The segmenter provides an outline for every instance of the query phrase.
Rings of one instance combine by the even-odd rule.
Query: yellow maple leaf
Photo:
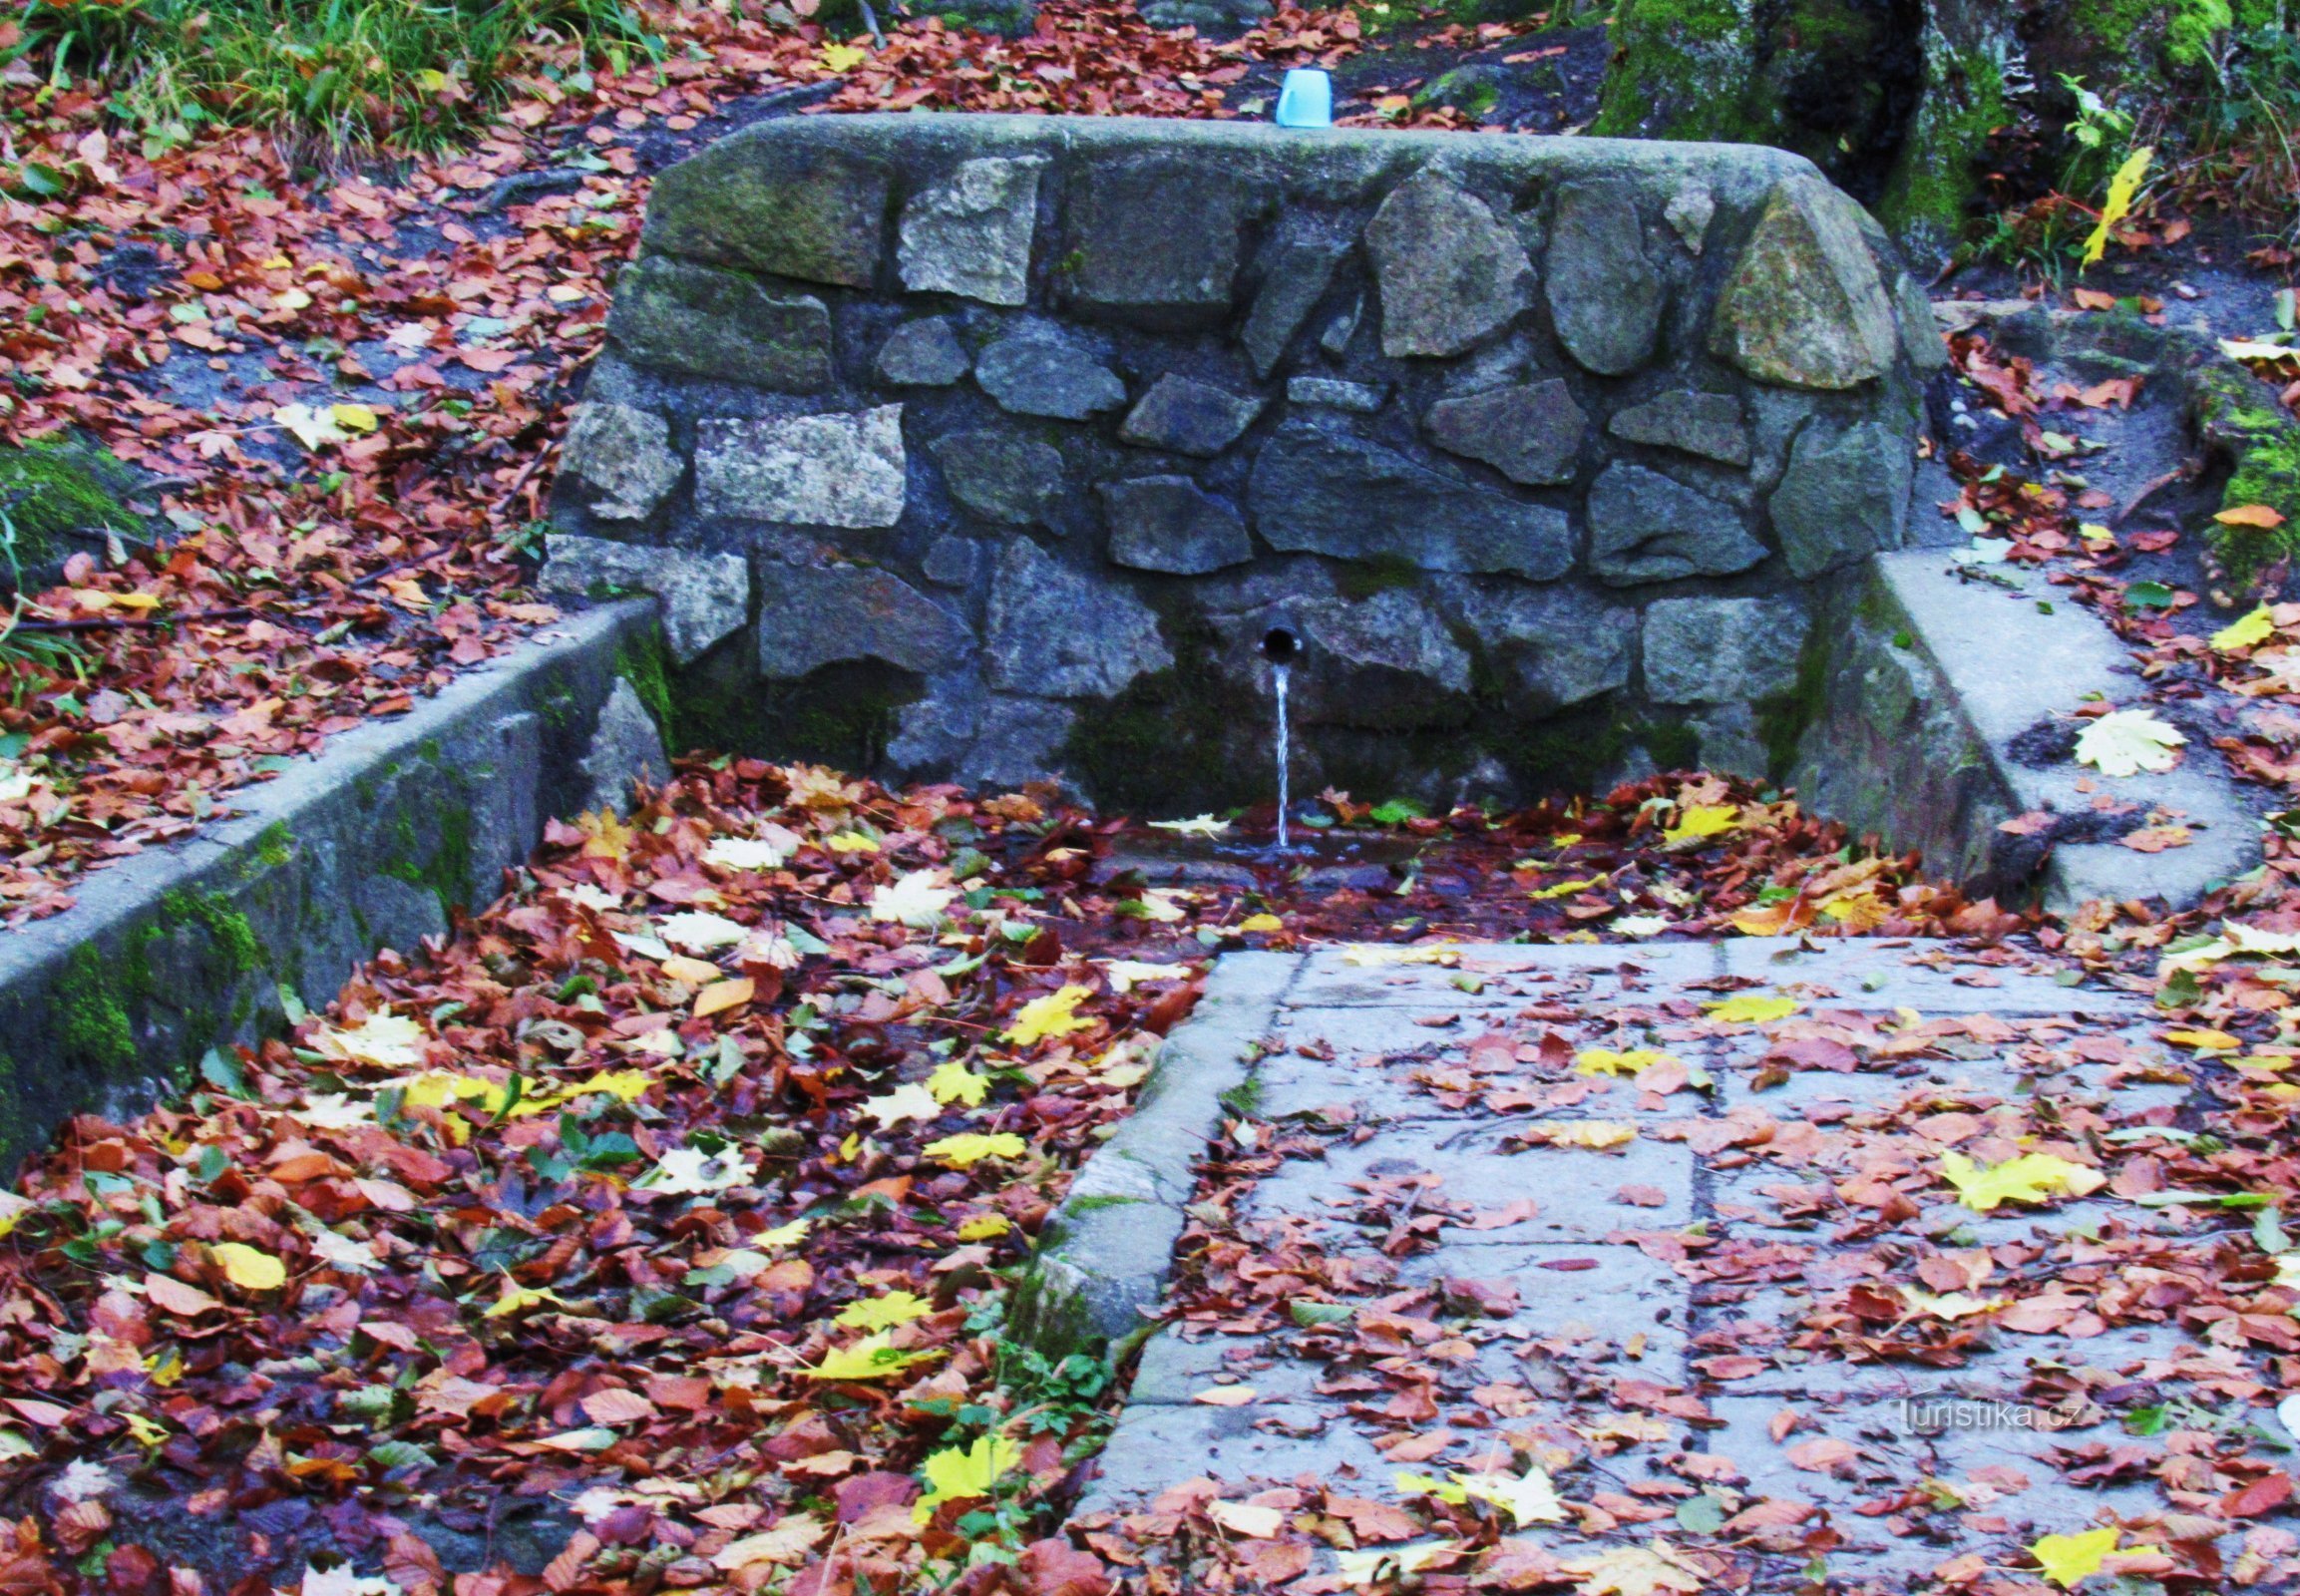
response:
[[[1014,1158],[1026,1152],[1026,1144],[1020,1136],[1006,1132],[987,1133],[965,1132],[945,1137],[926,1145],[923,1152],[953,1168],[965,1168],[986,1158]]]
[[[1898,1289],[1913,1314],[1923,1314],[1949,1321],[1995,1311],[2005,1306],[2008,1300],[2001,1297],[1984,1297],[1963,1293],[1934,1294],[1919,1287],[1904,1285]]]
[[[610,808],[578,815],[575,825],[586,838],[580,854],[587,858],[620,860],[626,857],[636,835]]]
[[[1818,910],[1823,919],[1843,925],[1853,932],[1865,932],[1875,929],[1891,916],[1891,910],[1876,894],[1873,888],[1864,885],[1860,890],[1835,895],[1823,901]]]
[[[978,1106],[983,1102],[989,1085],[988,1078],[971,1072],[965,1065],[956,1060],[950,1060],[939,1066],[928,1078],[927,1087],[937,1102],[943,1104],[961,1102],[968,1106]]]
[[[505,1278],[499,1299],[484,1312],[483,1317],[490,1319],[507,1318],[546,1304],[561,1307],[565,1306],[564,1300],[547,1289],[523,1287]]]
[[[1551,1145],[1604,1149],[1622,1145],[1636,1138],[1638,1131],[1632,1123],[1590,1120],[1558,1122],[1536,1126],[1532,1132]]]
[[[554,1096],[557,1102],[567,1102],[594,1093],[608,1093],[624,1103],[636,1101],[654,1082],[654,1077],[640,1069],[598,1070],[585,1079],[566,1087]]]
[[[1011,1221],[1001,1214],[983,1214],[966,1219],[958,1227],[957,1236],[963,1243],[990,1239],[1010,1233],[1013,1227]]]
[[[1263,913],[1251,916],[1240,923],[1239,930],[1246,933],[1266,933],[1282,931],[1284,927],[1284,921],[1276,914]]]
[[[2026,1154],[1985,1169],[1957,1151],[1943,1152],[1940,1172],[1957,1190],[1964,1205],[1977,1212],[1988,1212],[2006,1201],[2041,1204],[2061,1195],[2084,1196],[2107,1182],[2100,1171],[2047,1154]]]
[[[424,1030],[414,1020],[380,1010],[350,1029],[323,1028],[313,1039],[314,1049],[326,1057],[387,1068],[415,1066],[423,1061]]]
[[[2114,1526],[2104,1526],[2079,1533],[2046,1535],[2029,1547],[2030,1553],[2038,1562],[2048,1578],[2067,1590],[2102,1570],[2109,1554],[2116,1551],[2120,1530]],[[2155,1552],[2155,1546],[2135,1546],[2126,1550],[2134,1552]]]
[[[227,1242],[213,1245],[208,1252],[232,1284],[243,1290],[257,1292],[277,1289],[285,1283],[286,1275],[285,1266],[280,1259],[243,1243]]]
[[[2222,652],[2228,652],[2258,644],[2274,634],[2275,627],[2269,605],[2263,602],[2248,613],[2213,633],[2210,640],[2212,648]]]
[[[1589,1075],[1633,1076],[1649,1066],[1667,1060],[1670,1055],[1654,1049],[1636,1048],[1620,1051],[1604,1048],[1589,1048],[1576,1054],[1575,1063],[1578,1072]]]
[[[1055,993],[1035,998],[1023,1004],[1017,1012],[1012,1026],[1003,1033],[1003,1039],[1019,1046],[1027,1046],[1045,1038],[1060,1036],[1089,1028],[1095,1022],[1092,1017],[1076,1015],[1075,1008],[1092,994],[1087,987],[1067,984]]]
[[[839,1326],[870,1331],[888,1330],[927,1316],[934,1312],[932,1304],[908,1291],[898,1290],[877,1298],[860,1300],[850,1304],[837,1315],[834,1321]]]
[[[339,403],[330,406],[329,415],[338,427],[354,433],[364,434],[374,432],[380,424],[378,412],[367,404]]]
[[[1550,901],[1602,886],[1607,878],[1603,875],[1595,877],[1562,881],[1548,886],[1529,891],[1529,898],[1535,901]]]
[[[1732,830],[1736,823],[1738,811],[1736,806],[1728,805],[1717,806],[1695,805],[1682,808],[1677,824],[1665,829],[1664,842],[1675,844],[1704,839]]]
[[[833,74],[843,74],[851,71],[867,58],[868,52],[860,46],[827,42],[820,49],[818,59],[824,71]]]
[[[2122,709],[2109,712],[2087,722],[2078,738],[2074,755],[2079,762],[2092,764],[2110,777],[2129,777],[2142,771],[2160,772],[2172,769],[2180,757],[2173,751],[2187,741],[2182,733],[2143,709]]]
[[[812,1220],[801,1218],[759,1233],[750,1240],[754,1247],[774,1248],[795,1246],[804,1240],[811,1229]]]
[[[798,1371],[804,1378],[848,1382],[871,1381],[893,1377],[916,1364],[944,1356],[940,1350],[902,1350],[890,1346],[891,1331],[880,1331],[844,1348],[834,1350],[826,1354],[820,1365]]]
[[[844,854],[876,853],[881,851],[879,842],[867,835],[853,830],[830,835],[826,840],[825,846],[830,852]]]
[[[2081,263],[2081,269],[2095,264],[2104,256],[2110,229],[2127,214],[2153,156],[2153,147],[2140,147],[2132,152],[2111,178],[2107,196],[2096,226],[2088,238]]]
[[[1617,1546],[1587,1558],[1567,1560],[1562,1566],[1566,1572],[1579,1577],[1578,1596],[1688,1596],[1702,1590],[1705,1583],[1700,1573],[1680,1560],[1674,1548],[1657,1536],[1648,1547]]]
[[[1729,1023],[1764,1023],[1787,1017],[1800,1009],[1800,1004],[1788,998],[1744,993],[1722,1001],[1707,1003],[1703,1005],[1713,1018]]]
[[[2226,1051],[2238,1049],[2243,1045],[2240,1038],[2228,1032],[2214,1028],[2177,1028],[2165,1030],[2162,1034],[2165,1040],[2200,1051]]]
[[[913,1507],[916,1522],[929,1522],[937,1505],[948,1500],[990,1497],[1000,1479],[1020,1461],[1022,1448],[1005,1436],[993,1433],[977,1437],[970,1446],[947,1448],[927,1456],[921,1469],[929,1489]]]

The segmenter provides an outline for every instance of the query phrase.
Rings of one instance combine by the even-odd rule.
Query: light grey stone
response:
[[[1129,413],[1120,427],[1119,438],[1128,443],[1199,457],[1213,457],[1236,441],[1260,414],[1266,402],[1258,397],[1243,396],[1211,384],[1170,372],[1160,376]]]
[[[1350,241],[1327,223],[1293,210],[1282,216],[1277,235],[1260,256],[1261,281],[1240,338],[1258,377],[1268,379],[1283,358],[1286,348],[1329,288],[1337,266],[1348,251]]]
[[[972,358],[946,317],[929,317],[903,324],[889,334],[876,360],[876,372],[883,381],[896,386],[942,387],[956,384],[969,369]]]
[[[1644,254],[1642,229],[1633,195],[1625,184],[1579,181],[1563,186],[1558,193],[1546,261],[1545,291],[1557,337],[1572,357],[1587,370],[1606,375],[1622,375],[1644,366],[1656,350],[1667,284]]]
[[[922,572],[928,581],[942,587],[964,589],[972,583],[979,558],[979,545],[969,538],[948,535],[935,539],[922,561]]]
[[[1667,1371],[1684,1355],[1688,1335],[1689,1289],[1671,1264],[1649,1258],[1636,1247],[1622,1244],[1589,1246],[1533,1245],[1469,1246],[1456,1243],[1402,1260],[1399,1271],[1400,1286],[1424,1286],[1461,1277],[1515,1285],[1520,1306],[1507,1317],[1485,1321],[1505,1338],[1571,1346],[1576,1360],[1603,1360],[1636,1345],[1640,1360]],[[1577,1272],[1570,1291],[1556,1288],[1554,1266],[1569,1258],[1590,1268]]]
[[[1728,395],[1674,389],[1646,402],[1615,412],[1607,427],[1612,434],[1627,441],[1670,448],[1739,467],[1749,466],[1751,459],[1750,437],[1737,399]]]
[[[1522,242],[1482,201],[1427,170],[1397,188],[1385,199],[1364,232],[1380,295],[1382,352],[1392,356],[1450,356],[1460,354],[1504,329],[1528,304],[1534,274]]]
[[[1347,1238],[1347,1216],[1364,1211],[1361,1182],[1380,1177],[1439,1176],[1447,1202],[1471,1209],[1496,1209],[1532,1194],[1540,1212],[1514,1223],[1474,1233],[1483,1244],[1556,1241],[1599,1242],[1619,1230],[1678,1230],[1693,1220],[1693,1157],[1687,1146],[1642,1136],[1615,1151],[1549,1146],[1515,1153],[1500,1149],[1510,1127],[1500,1122],[1464,1129],[1441,1121],[1394,1126],[1364,1144],[1333,1143],[1322,1161],[1289,1159],[1251,1188],[1237,1211],[1247,1221],[1292,1216],[1322,1220]],[[1624,1185],[1653,1185],[1666,1195],[1660,1207],[1640,1208],[1617,1200]],[[1376,1241],[1382,1231],[1366,1228],[1359,1237]],[[1345,1050],[1339,1036],[1333,1037],[1337,1052]]]
[[[546,535],[546,563],[538,581],[540,590],[555,595],[597,597],[601,588],[650,593],[659,598],[665,641],[677,663],[691,662],[747,620],[750,584],[747,562],[740,556],[636,545],[557,532]]]
[[[1480,645],[1503,664],[1537,705],[1546,708],[1568,707],[1627,686],[1636,652],[1639,612],[1600,595],[1565,587],[1533,587],[1456,577],[1433,578],[1450,613],[1475,636]]]
[[[987,676],[993,688],[1042,697],[1112,698],[1139,675],[1169,667],[1174,657],[1159,631],[1157,615],[1125,587],[1106,579],[1097,580],[1055,561],[1024,537],[1008,541],[996,567],[988,605]]]
[[[1078,421],[1126,404],[1125,384],[1100,358],[1055,331],[1035,330],[1008,335],[984,349],[975,363],[974,379],[1002,409],[1014,414]]]
[[[701,514],[853,529],[891,527],[902,517],[906,495],[906,457],[901,434],[902,404],[890,404],[862,412],[761,419],[704,419],[697,424],[696,505]]]
[[[1690,598],[1662,599],[1648,606],[1644,619],[1644,663],[1648,695],[1662,703],[1707,704],[1754,701],[1785,694],[1795,686],[1800,652],[1810,626],[1810,615],[1791,598]]]
[[[1424,417],[1424,426],[1432,442],[1449,452],[1493,466],[1514,481],[1530,485],[1559,484],[1573,480],[1587,419],[1561,378],[1539,382],[1513,385],[1435,402]]]
[[[1765,558],[1766,549],[1743,528],[1740,514],[1731,507],[1643,467],[1617,462],[1600,474],[1588,497],[1592,569],[1602,581],[1617,586],[1667,581],[1702,575],[1725,576],[1747,569]]]
[[[1876,422],[1863,422],[1839,430],[1816,421],[1801,429],[1791,447],[1787,467],[1767,504],[1786,564],[1795,577],[1805,580],[1852,563],[1876,551],[1899,547],[1905,526],[1914,468],[1907,442]]]
[[[1240,260],[1241,229],[1249,207],[1249,196],[1239,177],[1222,165],[1200,159],[1154,156],[1090,164],[1071,182],[1067,217],[1069,247],[1063,275],[1066,300],[1084,313],[1155,329],[1174,330],[1211,326],[1228,319]]]
[[[643,368],[787,391],[808,392],[821,388],[831,375],[831,330],[827,306],[812,294],[779,295],[742,273],[660,255],[648,255],[633,264],[617,280],[607,324],[608,337],[624,357]]]
[[[905,205],[899,229],[898,266],[905,287],[915,292],[944,291],[995,305],[1020,306],[1027,301],[1029,267],[1043,158],[983,157],[962,162],[949,177],[918,192]]]
[[[1664,209],[1664,216],[1691,253],[1698,257],[1704,252],[1708,230],[1717,208],[1714,193],[1705,185],[1693,184],[1680,189],[1670,200]]]
[[[1818,177],[1797,177],[1777,181],[1713,312],[1712,350],[1760,382],[1821,390],[1849,389],[1889,371],[1900,342],[1892,310],[1853,201]]]
[[[1180,476],[1161,476],[1102,484],[1100,491],[1109,524],[1108,557],[1116,564],[1136,569],[1180,575],[1201,575],[1252,560],[1253,549],[1242,519],[1229,503],[1206,492],[1192,479]]]
[[[677,485],[684,466],[671,449],[668,422],[661,416],[623,404],[594,402],[575,405],[562,449],[555,495],[601,521],[644,522]]]
[[[667,780],[670,768],[659,729],[627,677],[618,676],[600,711],[593,733],[578,764],[586,789],[580,812],[610,810],[618,814],[628,812],[632,785],[641,779],[655,784]]]
[[[1062,487],[1063,459],[1058,451],[1048,444],[990,429],[946,434],[928,446],[941,468],[950,493],[963,508],[991,523],[1006,526],[1044,526]]]
[[[1372,1440],[1326,1402],[1272,1398],[1233,1408],[1200,1403],[1129,1403],[1113,1428],[1093,1482],[1078,1512],[1144,1512],[1163,1492],[1199,1476],[1217,1477],[1235,1493],[1256,1482],[1285,1486],[1306,1474],[1339,1482],[1385,1482],[1396,1470]]]
[[[947,670],[963,661],[973,639],[964,624],[945,607],[884,569],[850,564],[802,565],[763,561],[757,575],[759,594],[758,658],[761,675],[778,680],[798,679],[829,663],[873,658],[925,675]]]
[[[1377,413],[1386,399],[1386,388],[1380,385],[1361,383],[1322,376],[1296,376],[1288,380],[1287,395],[1289,402],[1297,405],[1325,407],[1360,414]]]
[[[1943,331],[1935,316],[1924,288],[1907,272],[1896,274],[1893,290],[1895,309],[1903,349],[1913,368],[1921,377],[1945,369],[1949,363],[1949,353]]]
[[[1279,551],[1317,553],[1344,559],[1399,558],[1433,571],[1507,572],[1544,582],[1563,575],[1573,564],[1573,544],[1565,515],[1548,507],[1533,506],[1436,472],[1379,445],[1305,423],[1288,423],[1258,456],[1249,487],[1249,506],[1256,529]]]
[[[1355,334],[1363,309],[1363,295],[1353,297],[1347,308],[1337,313],[1320,334],[1319,345],[1330,356],[1339,359],[1345,353]]]

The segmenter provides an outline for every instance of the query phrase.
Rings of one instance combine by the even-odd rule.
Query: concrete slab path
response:
[[[1463,947],[1443,957],[1394,946],[1260,956],[1261,1052],[1192,1205],[1175,1287],[1076,1522],[1107,1547],[1157,1529],[1194,1493],[1296,1509],[1320,1491],[1409,1505],[1433,1479],[1544,1468],[1561,1499],[1555,1522],[1503,1523],[1562,1560],[1664,1536],[1753,1574],[1755,1588],[1906,1589],[1941,1570],[2037,1566],[2022,1550],[2041,1536],[2122,1522],[2124,1545],[2215,1537],[2233,1566],[2247,1525],[2210,1516],[2216,1485],[2161,1465],[2192,1423],[2131,1415],[2184,1399],[2221,1414],[2274,1399],[2272,1365],[2233,1336],[2196,1339],[2175,1311],[2146,1312],[2130,1296],[2153,1250],[2184,1256],[2243,1240],[2253,1215],[2131,1200],[2148,1182],[2104,1149],[2143,1153],[2193,1120],[2190,1054],[2154,1035],[2147,998],[2039,966],[2033,956],[1913,943],[1744,941],[1657,946]],[[2084,1165],[2075,1186],[1977,1211],[1943,1174],[1960,1157],[1983,1169],[2039,1152]],[[2291,1440],[2261,1405],[2268,1447]],[[1336,1568],[1332,1535],[1313,1568]]]

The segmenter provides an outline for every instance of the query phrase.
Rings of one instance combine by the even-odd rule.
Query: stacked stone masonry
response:
[[[1920,384],[1941,353],[1924,299],[1869,216],[1799,159],[1770,149],[1109,120],[912,115],[778,120],[735,135],[663,175],[560,468],[548,580],[563,592],[659,592],[687,730],[718,743],[874,765],[885,774],[1000,782],[1056,775],[1103,802],[1202,807],[1268,789],[1269,678],[1256,645],[1277,624],[1299,633],[1297,781],[1432,799],[1522,796],[1682,762],[1779,774],[1806,719],[1817,590],[1905,535]]]

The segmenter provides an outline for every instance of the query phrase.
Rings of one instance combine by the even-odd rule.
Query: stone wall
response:
[[[635,774],[661,779],[666,764],[645,699],[657,671],[653,605],[638,600],[591,609],[468,671],[404,716],[367,721],[265,783],[231,792],[232,814],[194,836],[86,876],[69,911],[0,935],[0,1168],[10,1171],[76,1112],[119,1119],[194,1085],[233,1090],[229,1048],[286,1031],[289,1011],[330,998],[358,965],[385,947],[413,957],[425,939],[446,934],[456,913],[498,897],[506,868],[525,864],[550,818],[622,801]]]
[[[561,463],[547,581],[563,592],[660,592],[685,738],[914,776],[1004,782],[1057,774],[1102,802],[1182,810],[1269,793],[1271,699],[1260,639],[1282,624],[1306,643],[1294,677],[1298,786],[1443,800],[1567,789],[1656,762],[1779,772],[1811,710],[1818,587],[1904,535],[1920,380],[1942,355],[1924,299],[1869,216],[1795,157],[1760,148],[1102,120],[912,115],[778,120],[731,137],[663,175]]]

